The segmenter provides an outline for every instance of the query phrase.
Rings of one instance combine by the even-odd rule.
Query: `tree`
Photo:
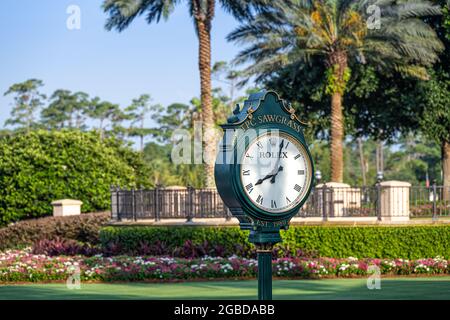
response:
[[[230,114],[230,104],[231,98],[223,94],[221,88],[214,88],[212,91],[212,100],[213,112],[216,126],[225,123]],[[190,100],[191,106],[194,106],[195,111],[192,112],[196,113],[201,113],[201,100],[195,97]],[[233,101],[238,102],[240,98],[238,98]]]
[[[216,0],[188,0],[189,13],[193,20],[196,33],[199,40],[199,64],[201,95],[203,130],[203,141],[206,154],[214,157],[216,153],[216,144],[214,130],[214,121],[212,105],[211,86],[211,33],[212,21],[214,17],[216,4]],[[177,4],[181,3],[181,1],[167,0],[149,0],[145,1],[125,0],[104,0],[102,9],[110,15],[105,25],[107,30],[115,29],[119,31],[123,31],[133,22],[135,18],[146,13],[146,19],[148,23],[159,22],[161,18],[167,19]],[[251,4],[258,1],[226,0],[218,0],[223,8],[237,18],[243,18],[251,15]],[[214,161],[205,161],[206,183],[208,187],[214,187]]]
[[[149,95],[145,94],[138,98],[133,100],[131,105],[125,109],[126,117],[129,120],[131,120],[131,124],[128,133],[131,136],[136,136],[140,138],[140,149],[142,153],[144,149],[144,138],[148,135],[154,133],[154,130],[149,128],[145,128],[145,118],[148,113],[152,111],[161,110],[160,106],[150,105],[151,99]]]
[[[450,106],[450,74],[442,71],[438,74],[434,74],[431,80],[422,85],[422,95],[425,101],[425,108],[421,119],[422,131],[429,137],[435,141],[441,146],[442,162],[443,184],[446,190],[444,194],[446,200],[450,200]]]
[[[242,77],[242,73],[239,71],[234,69],[230,64],[225,61],[217,61],[213,66],[212,71],[213,79],[217,81],[221,82],[229,86],[229,111],[234,110],[234,105],[236,97],[235,96],[235,92]]]
[[[158,142],[151,142],[146,144],[144,151],[144,157],[150,168],[153,169],[151,177],[154,184],[166,185],[181,185],[186,186],[188,185],[199,188],[204,186],[204,179],[203,168],[195,164],[173,164],[171,156],[172,145],[177,142],[174,136],[175,130],[180,129],[188,131],[191,135],[195,135],[193,122],[194,122],[197,114],[190,105],[178,103],[173,103],[166,108],[165,113],[158,104],[159,109],[152,110],[152,118],[158,125],[158,129],[153,129],[153,133]],[[191,157],[197,155],[191,151]]]
[[[438,17],[433,17],[427,20],[434,28],[445,47],[445,51],[440,55],[440,61],[434,65],[431,74],[431,80],[425,83],[421,83],[417,92],[418,98],[420,98],[424,106],[423,112],[422,116],[419,116],[422,131],[430,138],[437,142],[441,148],[442,178],[445,191],[443,195],[445,199],[450,200],[450,102],[450,9],[448,1],[442,0],[434,0],[443,6],[443,15]]]
[[[73,128],[80,129],[84,127],[83,123],[85,119],[86,107],[87,107],[89,98],[87,94],[83,92],[72,93],[71,91],[59,89],[54,92],[50,98],[50,104],[41,111],[41,121],[44,126],[50,129],[54,129]]]
[[[35,218],[52,214],[51,201],[68,198],[79,199],[83,202],[82,211],[89,212],[110,209],[111,205],[110,201],[111,197],[110,189],[111,185],[126,187],[148,186],[149,172],[143,161],[142,155],[134,151],[113,137],[106,138],[101,142],[97,133],[61,130],[49,132],[42,130],[35,130],[25,134],[16,134],[0,138],[0,226],[26,218]]]
[[[73,109],[70,111],[72,111],[71,116],[71,123],[73,122],[76,129],[84,130],[86,127],[85,123],[88,110],[89,102],[89,96],[87,93],[83,92],[80,91],[73,94],[75,101],[75,105]]]
[[[433,180],[439,177],[439,145],[421,134],[413,133],[402,136],[397,140],[395,150],[390,151],[387,149],[386,163],[385,168],[385,178],[389,180],[394,180],[407,181],[415,185],[424,184],[427,174]]]
[[[193,128],[192,123],[192,111],[189,105],[178,103],[172,103],[166,108],[165,112],[162,112],[162,108],[158,110],[156,109],[152,118],[156,121],[159,127],[153,130],[155,135],[160,142],[165,143],[171,143],[173,134],[176,129],[182,129],[189,130]]]
[[[62,129],[69,126],[65,123],[70,121],[70,117],[69,113],[73,103],[71,93],[69,90],[56,90],[50,98],[50,104],[45,108],[41,112],[41,121],[44,126],[50,129]]]
[[[438,58],[437,54],[444,48],[432,28],[418,18],[427,16],[440,14],[440,7],[421,0],[413,0],[408,3],[372,0],[298,0],[299,1],[278,1],[260,12],[256,18],[245,22],[228,36],[228,40],[251,45],[239,53],[236,63],[252,63],[245,70],[246,75],[257,75],[257,81],[262,79],[282,68],[289,67],[300,68],[314,58],[318,58],[325,66],[325,91],[331,98],[330,134],[331,164],[331,180],[339,182],[343,182],[343,155],[344,121],[342,106],[342,100],[351,76],[351,66],[360,63],[368,63],[386,72],[395,71],[403,74],[425,79],[428,75],[425,67],[431,66]],[[381,10],[379,20],[372,23],[373,8]]]
[[[103,140],[104,136],[105,127],[105,122],[112,119],[116,116],[121,113],[119,106],[110,102],[104,101],[100,101],[100,98],[96,97],[90,101],[88,106],[87,113],[91,118],[99,120],[99,124],[98,129],[100,133],[100,139]]]
[[[5,125],[18,125],[25,128],[28,133],[35,123],[34,121],[35,117],[35,113],[39,107],[43,105],[43,101],[47,97],[39,92],[39,88],[43,86],[43,81],[36,79],[30,79],[24,82],[13,84],[3,95],[14,95],[14,105],[11,114],[11,118],[6,120]]]

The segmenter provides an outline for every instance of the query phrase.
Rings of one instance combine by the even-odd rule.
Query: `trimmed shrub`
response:
[[[79,216],[59,217],[49,217],[22,221],[12,225],[0,229],[0,250],[26,246],[31,245],[37,241],[44,239],[49,240],[60,238],[69,239],[92,244],[97,244],[99,240],[99,234],[100,228],[110,220],[110,214],[106,212],[104,213],[83,214]]]
[[[422,226],[292,226],[288,231],[282,232],[283,242],[275,247],[274,251],[277,257],[302,255],[341,258],[351,257],[366,258],[391,258],[416,259],[440,256],[450,258],[450,225],[424,225]],[[105,253],[114,255],[121,254],[138,254],[169,255],[191,257],[199,256],[205,253],[211,255],[229,256],[235,254],[245,257],[251,257],[255,255],[254,246],[248,242],[248,232],[242,231],[237,227],[213,227],[183,226],[178,227],[144,226],[108,226],[101,229],[100,234],[100,242]],[[141,252],[144,243],[148,252]],[[220,248],[220,253],[215,248]]]
[[[65,239],[58,237],[50,240],[46,239],[39,240],[34,243],[32,249],[32,253],[36,255],[57,256],[61,255],[68,256],[73,256],[77,255],[90,256],[100,253],[100,251],[96,247],[70,239]]]
[[[241,256],[249,256],[254,246],[247,241],[248,235],[238,228],[220,227],[180,227],[176,226],[158,227],[145,226],[127,227],[117,227],[109,226],[101,229],[100,234],[100,240],[103,252],[109,255],[118,255],[122,254],[137,255],[167,255],[179,257],[193,258],[206,255],[221,256],[235,254]]]
[[[72,131],[35,131],[25,134],[17,134],[0,138],[0,226],[24,219],[39,217],[50,215],[52,211],[51,202],[58,199],[72,198],[83,201],[82,212],[94,212],[110,209],[110,185],[120,185],[126,187],[141,185],[146,186],[147,177],[146,168],[141,155],[128,147],[122,142],[113,138],[106,138],[101,142],[97,133]]]

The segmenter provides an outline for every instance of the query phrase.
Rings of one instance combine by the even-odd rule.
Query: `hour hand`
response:
[[[269,174],[267,175],[263,178],[258,180],[255,184],[256,185],[262,184],[262,182],[272,177],[273,175],[274,174]]]
[[[277,174],[281,171],[283,171],[283,166],[280,166],[277,171],[272,177],[270,181],[272,184],[276,182],[275,181]]]

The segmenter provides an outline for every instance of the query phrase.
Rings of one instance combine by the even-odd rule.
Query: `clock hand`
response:
[[[281,157],[281,153],[284,146],[284,139],[283,139],[280,145],[279,154],[278,159],[282,158]]]
[[[258,180],[255,184],[255,186],[261,184],[262,184],[262,182],[270,178],[272,178],[270,183],[274,183],[275,182],[274,178],[278,173],[278,172],[283,170],[283,167],[281,166],[278,167],[278,169],[276,169],[280,161],[280,160],[282,149],[284,145],[284,138],[280,144],[279,155],[274,169],[267,175],[263,178]]]
[[[280,171],[283,171],[283,166],[280,166],[277,171],[272,177],[270,181],[272,184],[275,183],[275,179],[277,175]]]
[[[271,183],[275,183],[275,178],[278,173],[278,172],[283,170],[283,167],[281,166],[279,166],[281,159],[282,150],[284,146],[284,139],[282,139],[282,140],[279,147],[278,159],[277,159],[274,170],[272,170],[272,177],[270,181]],[[279,167],[278,168],[278,169],[275,168]]]
[[[263,178],[258,180],[255,184],[255,186],[260,184],[264,181],[272,177],[273,175],[274,174],[269,174],[267,175]]]

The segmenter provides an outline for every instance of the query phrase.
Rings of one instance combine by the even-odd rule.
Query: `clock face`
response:
[[[245,193],[255,206],[272,213],[282,213],[288,211],[300,203],[305,196],[311,183],[311,176],[312,168],[309,156],[301,143],[290,135],[283,133],[271,134],[267,133],[259,136],[251,142],[242,157],[241,162],[240,171],[241,182]]]

